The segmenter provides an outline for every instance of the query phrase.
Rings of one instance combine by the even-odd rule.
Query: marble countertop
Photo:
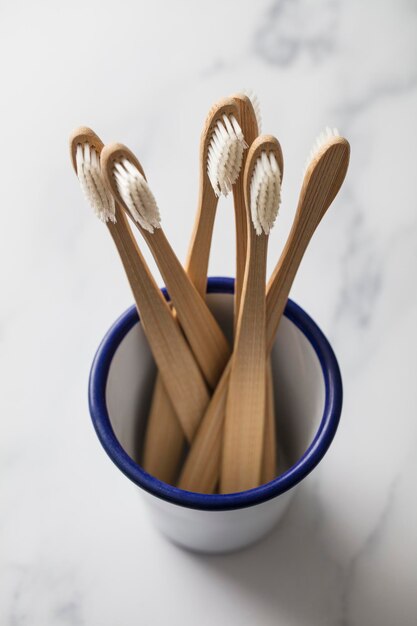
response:
[[[0,625],[11,626],[89,626],[191,624],[318,626],[415,626],[417,617],[417,505],[416,332],[417,178],[416,174],[417,46],[417,6],[412,0],[369,2],[335,0],[192,2],[74,0],[67,6],[57,2],[2,3],[0,29],[2,76],[0,169],[2,182],[0,364],[2,385],[0,439]],[[184,260],[197,198],[199,134],[208,108],[218,98],[245,87],[253,88],[261,101],[264,130],[280,138],[286,161],[281,215],[270,239],[270,270],[276,262],[294,215],[304,163],[315,137],[325,125],[336,126],[352,143],[351,167],[344,188],[312,241],[291,294],[317,321],[331,341],[343,372],[345,395],[342,421],[332,448],[315,472],[303,483],[283,521],[267,539],[248,550],[231,556],[201,557],[179,550],[156,533],[132,485],[116,470],[99,445],[88,415],[86,386],[91,359],[106,329],[132,299],[109,237],[86,206],[70,166],[67,144],[69,132],[80,124],[91,125],[105,141],[122,140],[140,156],[160,205],[165,229],[179,257]],[[210,274],[234,275],[233,217],[230,199],[222,201],[215,229]]]

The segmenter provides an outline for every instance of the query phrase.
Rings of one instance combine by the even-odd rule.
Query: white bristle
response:
[[[147,182],[143,176],[139,171],[128,159],[125,158],[120,162],[115,163],[114,169],[114,173],[118,190],[133,219],[144,229],[153,234],[155,228],[160,228],[160,216],[157,204]]]
[[[222,194],[226,196],[231,190],[238,177],[242,164],[244,150],[247,146],[244,140],[242,131],[235,117],[223,115],[221,120],[217,122],[214,128],[208,149],[207,164],[207,173],[216,196]]]
[[[275,155],[271,153],[262,152],[255,165],[250,185],[250,206],[252,221],[257,235],[264,233],[268,235],[274,224],[278,211],[281,200],[281,175]]]
[[[259,99],[256,93],[252,90],[244,89],[243,92],[251,101],[255,114],[258,127],[258,134],[261,134],[262,126],[262,120],[260,104]]]
[[[114,223],[116,221],[115,214],[115,204],[112,196],[107,190],[100,168],[100,157],[96,150],[87,143],[77,145],[76,154],[77,175],[82,189],[87,200],[100,220],[104,222],[110,221]]]
[[[315,142],[311,150],[305,166],[304,173],[315,159],[322,149],[329,141],[329,140],[340,136],[339,131],[335,128],[326,127],[325,130],[320,133]]]

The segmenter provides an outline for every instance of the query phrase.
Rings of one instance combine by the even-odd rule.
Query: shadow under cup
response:
[[[251,490],[233,494],[211,495],[188,492],[162,482],[145,472],[140,465],[141,450],[153,389],[155,366],[135,308],[131,307],[114,323],[104,338],[96,354],[90,374],[89,391],[90,412],[96,432],[106,452],[121,471],[140,488],[147,502],[155,524],[169,539],[189,549],[204,552],[227,552],[247,546],[268,533],[283,515],[298,484],[321,460],[329,447],[338,426],[342,404],[342,386],[339,368],[330,344],[310,317],[297,305],[289,300],[271,353],[276,411],[276,423],[279,475],[271,482]],[[232,339],[234,280],[226,278],[208,278],[207,302],[228,338]]]

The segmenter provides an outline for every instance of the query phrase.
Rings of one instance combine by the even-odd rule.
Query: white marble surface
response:
[[[416,336],[417,302],[415,285],[417,240],[416,198],[417,6],[413,0],[359,1],[334,0],[193,2],[134,1],[4,2],[0,6],[2,227],[0,231],[1,278],[0,341],[1,398],[0,475],[0,622],[2,626],[112,626],[116,624],[211,624],[311,626],[413,626],[417,619],[417,504]],[[70,166],[66,145],[69,132],[78,124],[91,124],[104,139],[124,141],[140,156],[162,211],[164,225],[180,258],[184,258],[196,201],[198,139],[203,120],[211,102],[244,86],[253,87],[261,99],[265,131],[275,133],[282,142],[286,162],[282,210],[270,247],[270,268],[275,263],[293,217],[305,157],[317,133],[327,124],[338,126],[352,143],[352,161],[346,185],[312,243],[293,288],[293,297],[312,314],[334,344],[344,376],[345,400],[341,426],[329,454],[299,492],[287,516],[273,534],[257,546],[234,556],[205,558],[179,551],[155,532],[135,491],[103,453],[90,424],[86,399],[87,374],[95,348],[110,323],[132,300],[108,235],[85,205]],[[233,275],[232,208],[223,201],[216,226],[211,274]]]

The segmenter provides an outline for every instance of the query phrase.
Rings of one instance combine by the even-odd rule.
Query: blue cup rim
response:
[[[325,401],[323,415],[314,439],[303,455],[293,466],[270,482],[253,489],[233,494],[203,494],[185,491],[161,481],[146,472],[126,453],[115,436],[108,414],[105,395],[108,374],[113,357],[120,343],[126,335],[140,319],[135,306],[130,307],[114,323],[104,337],[95,355],[90,372],[88,393],[91,418],[98,437],[105,451],[118,468],[137,485],[154,496],[174,504],[189,508],[211,511],[237,509],[257,505],[276,497],[292,488],[309,474],[319,463],[327,451],[335,435],[340,419],[343,396],[341,374],[335,355],[328,341],[320,329],[307,313],[289,298],[284,314],[305,335],[318,357],[321,367],[325,385]],[[234,294],[234,279],[225,277],[209,277],[207,287],[207,293]],[[167,301],[168,297],[166,290],[162,289]]]

